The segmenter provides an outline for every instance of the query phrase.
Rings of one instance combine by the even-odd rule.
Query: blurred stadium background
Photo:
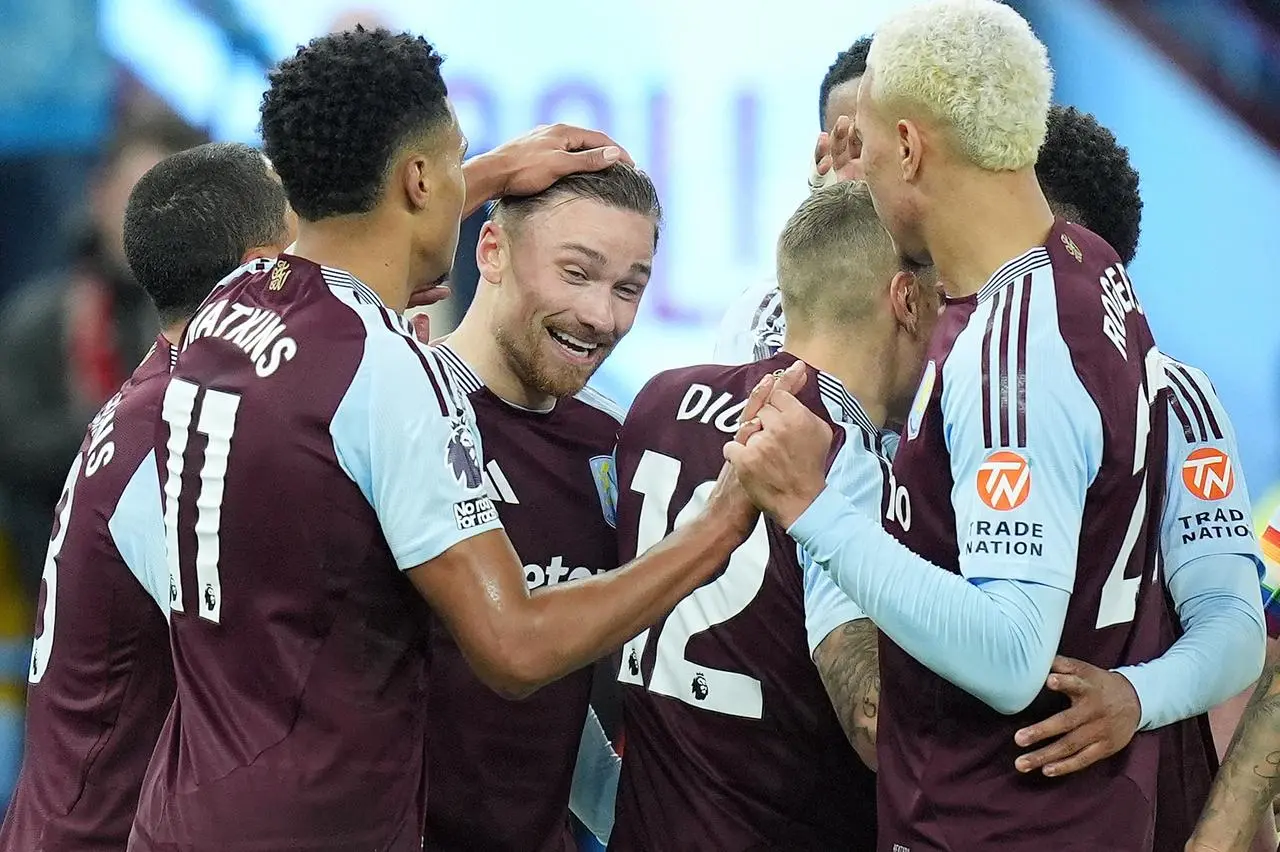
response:
[[[0,0],[0,770],[0,810],[7,798],[20,751],[22,699],[36,591],[52,505],[84,424],[150,342],[149,320],[115,261],[120,215],[131,183],[163,153],[209,138],[254,141],[265,68],[313,36],[360,22],[422,32],[446,53],[445,78],[475,153],[542,122],[570,121],[607,130],[655,177],[668,215],[656,275],[635,329],[595,380],[600,389],[625,402],[656,370],[709,359],[714,328],[728,299],[771,271],[774,236],[804,193],[817,121],[817,86],[835,55],[908,0],[618,0],[614,2],[490,0],[479,7],[456,2],[313,0]],[[1056,100],[1094,113],[1131,151],[1146,203],[1140,248],[1132,272],[1162,349],[1207,370],[1234,418],[1248,481],[1260,517],[1280,500],[1280,60],[1280,3],[1275,0],[1022,0],[1015,2],[1048,44],[1057,73]],[[455,274],[458,297],[435,310],[437,332],[464,308],[476,276],[466,238],[479,228],[468,222]]]

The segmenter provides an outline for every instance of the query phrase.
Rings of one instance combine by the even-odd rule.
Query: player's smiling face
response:
[[[485,278],[499,286],[494,311],[494,335],[522,382],[538,392],[561,398],[578,392],[632,325],[651,272],[654,253],[655,222],[650,217],[587,198],[555,200],[504,234],[506,262],[499,262],[496,282],[489,272]]]

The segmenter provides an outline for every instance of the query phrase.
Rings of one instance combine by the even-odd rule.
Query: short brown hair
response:
[[[619,209],[638,213],[654,220],[654,244],[656,249],[662,218],[662,211],[656,188],[647,173],[633,166],[619,162],[599,171],[575,173],[562,178],[540,193],[524,197],[508,196],[501,198],[494,204],[491,217],[500,224],[515,225],[556,202],[579,198],[588,198]]]
[[[777,278],[788,322],[820,319],[834,323],[854,322],[866,316],[900,265],[891,238],[879,221],[866,185],[858,181],[844,181],[815,191],[802,203],[785,225],[777,245]]]

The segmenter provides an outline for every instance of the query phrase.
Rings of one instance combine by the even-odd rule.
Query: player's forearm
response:
[[[1189,848],[1217,850],[1221,852],[1245,852],[1265,811],[1280,791],[1280,661],[1270,658],[1211,790],[1209,798]]]
[[[1164,655],[1148,663],[1116,669],[1132,682],[1141,706],[1140,730],[1155,729],[1205,712],[1231,697],[1257,679],[1263,667],[1265,630],[1258,592],[1255,562],[1237,554],[1202,557],[1178,569],[1169,583],[1185,632]]]
[[[669,612],[678,602],[708,580],[742,542],[745,534],[720,518],[704,513],[622,568],[576,582],[538,590],[509,624],[521,639],[512,645],[518,657],[511,662],[523,689],[530,692],[588,664],[615,649]]]
[[[1048,674],[1064,622],[1069,594],[1046,586],[1002,580],[988,581],[979,585],[937,567],[903,547],[832,488],[826,488],[788,531],[817,562],[825,566],[835,583],[861,607],[887,636],[924,665],[1004,714],[1024,709],[1040,691]]]
[[[814,661],[841,725],[850,743],[870,769],[877,769],[876,740],[881,681],[879,673],[878,646],[878,633],[871,619],[863,618],[842,625],[826,637],[815,652]]]
[[[509,165],[500,151],[491,151],[474,157],[466,161],[462,166],[466,187],[466,196],[462,216],[467,218],[489,202],[501,196],[509,174]]]

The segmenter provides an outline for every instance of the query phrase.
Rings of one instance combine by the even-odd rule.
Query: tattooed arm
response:
[[[841,725],[850,743],[869,768],[876,770],[876,735],[881,682],[878,665],[878,633],[870,619],[862,618],[844,624],[829,633],[814,652],[814,661]]]
[[[1269,654],[1266,667],[1249,702],[1211,791],[1205,810],[1187,847],[1188,852],[1244,852],[1248,850],[1261,820],[1280,790],[1280,656]]]

